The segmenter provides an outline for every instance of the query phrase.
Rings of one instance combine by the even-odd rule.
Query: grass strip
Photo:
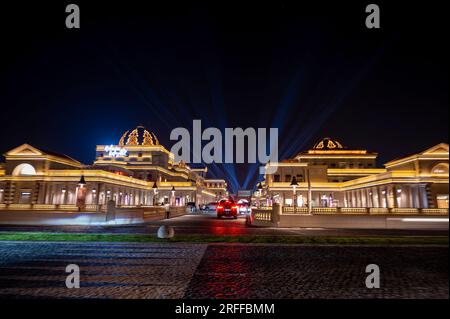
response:
[[[128,242],[181,243],[253,243],[276,244],[322,244],[345,245],[449,245],[448,236],[367,236],[357,236],[353,237],[343,236],[297,236],[293,235],[289,236],[282,235],[278,236],[223,236],[201,235],[178,235],[171,239],[167,240],[159,239],[153,234],[92,234],[70,233],[22,232],[0,232],[0,241],[44,241],[55,242],[59,241],[88,242]]]

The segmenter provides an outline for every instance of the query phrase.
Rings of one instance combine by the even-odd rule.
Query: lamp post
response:
[[[296,188],[298,185],[298,183],[296,179],[296,176],[293,176],[291,181],[290,186],[292,186],[293,190],[293,202],[294,212],[295,214],[296,207],[297,205],[296,200],[297,202],[296,193]]]
[[[173,186],[171,190],[172,200],[172,205],[175,206],[176,206],[175,199],[175,187]]]
[[[308,204],[308,214],[312,214],[312,191],[311,187],[310,172],[309,167],[306,167],[307,178],[308,188],[308,194],[307,198]]]
[[[86,190],[85,185],[86,187],[86,182],[84,176],[85,175],[81,175],[78,185],[79,186],[76,193],[76,201],[79,212],[85,208],[86,198]]]
[[[158,191],[157,182],[155,181],[152,187],[154,194],[153,200],[154,204],[155,207],[157,203],[157,197]]]
[[[81,175],[80,179],[78,183],[79,187],[82,188],[86,185],[86,183],[84,175]]]
[[[262,187],[261,183],[258,183],[257,187],[258,195],[258,208],[262,207],[261,206],[261,199]]]

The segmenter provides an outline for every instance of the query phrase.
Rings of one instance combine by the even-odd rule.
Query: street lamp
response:
[[[296,209],[296,203],[297,205],[296,200],[297,202],[296,195],[296,188],[298,185],[298,183],[296,179],[296,176],[293,176],[291,181],[290,186],[292,186],[293,190],[293,198],[294,214]]]
[[[78,183],[79,187],[76,190],[76,204],[78,208],[79,212],[80,211],[85,208],[86,196],[86,191],[87,189],[85,188],[86,182],[84,176],[85,175],[81,175],[80,179]]]
[[[175,202],[175,187],[173,186],[171,190],[172,200],[172,204],[174,207],[176,203]]]
[[[154,193],[153,202],[154,200],[154,202],[155,207],[157,203],[157,197],[158,191],[157,182],[155,181],[152,188]]]
[[[310,171],[309,166],[307,166],[306,169],[307,176],[308,190],[308,194],[307,198],[308,204],[308,214],[312,214],[312,190],[311,186]]]
[[[81,187],[79,188],[83,188],[86,184],[85,178],[84,175],[81,175],[81,177],[78,183],[78,185]]]
[[[258,183],[257,187],[258,195],[258,208],[260,208],[261,204],[260,202],[261,200],[262,187],[261,183]]]

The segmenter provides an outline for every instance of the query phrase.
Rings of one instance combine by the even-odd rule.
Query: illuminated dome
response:
[[[135,128],[135,129],[127,131],[123,134],[119,142],[119,146],[136,146],[140,145],[145,146],[159,145],[159,142],[156,136],[153,132],[148,131],[145,127],[140,125]]]
[[[341,149],[345,149],[345,148],[341,142],[335,139],[332,139],[328,137],[326,137],[324,138],[314,145],[313,149],[316,150],[328,150]]]

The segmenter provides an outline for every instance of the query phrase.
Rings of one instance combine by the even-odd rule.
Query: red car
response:
[[[239,205],[236,204],[233,200],[229,199],[230,200],[221,200],[218,204],[216,210],[217,214],[217,218],[220,218],[224,216],[227,217],[232,217],[235,219],[239,218],[238,217],[238,213]]]

